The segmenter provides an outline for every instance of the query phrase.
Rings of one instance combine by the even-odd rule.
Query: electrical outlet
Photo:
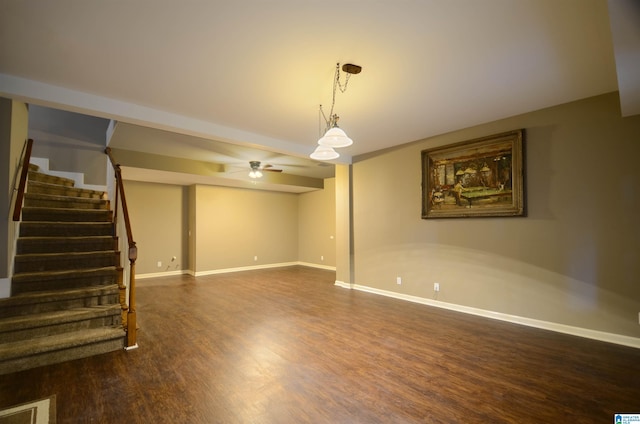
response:
[[[157,263],[157,267],[160,268],[162,267],[162,261],[158,261]]]
[[[440,291],[440,287],[439,283],[434,283],[434,290],[435,292],[439,292]]]
[[[397,277],[396,281],[398,285],[401,285],[402,283],[402,279],[401,277]]]
[[[257,261],[258,260],[258,256],[256,256],[258,255],[254,256],[254,261]]]
[[[322,256],[320,257],[321,261],[324,261],[324,256]]]

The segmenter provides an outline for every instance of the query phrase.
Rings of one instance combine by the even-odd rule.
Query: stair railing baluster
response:
[[[126,323],[127,340],[125,349],[134,349],[138,347],[136,334],[137,328],[136,312],[135,279],[135,263],[137,259],[137,250],[136,243],[133,239],[132,230],[126,200],[120,165],[116,163],[111,153],[111,148],[107,147],[105,152],[109,158],[114,170],[116,182],[116,212],[118,208],[117,201],[120,198],[128,245],[128,258],[130,266],[129,273],[129,286],[128,309]],[[116,233],[115,228],[117,222],[114,215],[114,238]]]
[[[33,143],[33,139],[29,139],[25,141],[25,146],[23,150],[22,167],[20,176],[19,185],[17,189],[17,193],[15,201],[13,216],[13,221],[20,221],[21,214],[26,186]]]
[[[118,277],[117,282],[119,290],[119,299],[122,311],[121,314],[123,328],[127,328],[129,306],[128,308],[129,301],[127,299],[127,287],[124,282],[124,275],[122,263],[120,254],[118,258]],[[115,194],[115,201],[111,232],[114,240],[114,249],[120,253],[120,248],[117,228],[119,204],[119,191],[116,187]]]
[[[112,226],[112,233],[114,237],[118,237],[117,228],[118,213],[119,205],[119,191],[117,188],[115,191],[115,202],[113,219]]]

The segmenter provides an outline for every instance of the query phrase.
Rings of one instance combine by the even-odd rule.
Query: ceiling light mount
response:
[[[343,64],[342,69],[345,73],[352,74],[358,74],[362,71],[362,67],[357,65],[351,64]]]
[[[339,128],[337,124],[339,117],[334,111],[337,90],[343,93],[346,91],[349,79],[351,75],[355,75],[361,73],[362,67],[352,64],[344,64],[341,69],[346,75],[343,85],[340,79],[340,63],[337,62],[333,84],[332,102],[329,116],[325,115],[322,105],[319,106],[319,131],[323,120],[325,125],[324,134],[318,141],[318,146],[310,156],[312,159],[321,160],[329,160],[338,158],[339,154],[334,149],[348,146],[353,144],[353,140],[349,138],[343,130]]]

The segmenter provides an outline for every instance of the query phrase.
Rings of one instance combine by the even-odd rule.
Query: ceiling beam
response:
[[[311,147],[217,124],[127,102],[86,93],[62,87],[0,73],[0,96],[11,98],[28,103],[125,122],[182,134],[251,147],[260,146],[264,149],[276,153],[307,158],[315,146]],[[351,164],[351,156],[344,154],[333,163]]]
[[[324,179],[314,178],[282,173],[263,172],[263,177],[258,179],[252,179],[248,177],[250,169],[227,172],[224,164],[220,164],[189,159],[166,156],[149,153],[112,148],[111,153],[117,164],[121,165],[124,179],[141,181],[170,183],[178,185],[188,185],[197,184],[244,188],[299,193],[317,190],[324,188]]]

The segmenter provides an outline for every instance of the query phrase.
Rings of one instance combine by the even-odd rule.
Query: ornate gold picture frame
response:
[[[422,151],[422,218],[502,217],[525,216],[524,157],[524,129],[512,131]]]

